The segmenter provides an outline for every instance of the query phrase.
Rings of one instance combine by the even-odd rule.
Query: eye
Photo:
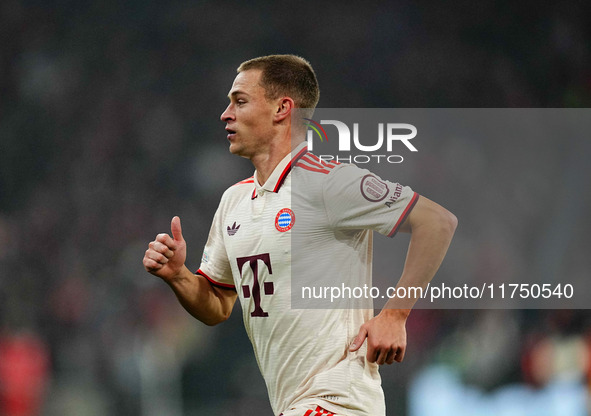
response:
[[[237,100],[237,105],[240,106],[246,103],[246,101],[242,99],[238,99],[240,100]]]

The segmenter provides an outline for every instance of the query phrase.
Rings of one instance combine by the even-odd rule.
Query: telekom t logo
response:
[[[252,292],[250,286],[246,285],[242,285],[242,289],[244,298],[249,298],[252,296],[255,308],[253,312],[251,312],[251,317],[268,317],[268,313],[263,310],[261,306],[261,290],[258,278],[258,261],[261,260],[267,267],[269,274],[272,274],[272,270],[269,252],[257,255],[237,258],[237,263],[241,279],[242,275],[243,265],[248,261],[253,274],[253,279]],[[272,295],[274,292],[274,286],[272,282],[264,282],[263,289],[265,295]]]
[[[353,143],[358,150],[366,152],[373,152],[379,150],[383,146],[385,137],[387,147],[387,151],[392,152],[392,143],[395,141],[401,141],[410,151],[414,152],[419,151],[409,141],[417,136],[417,129],[414,125],[405,123],[378,123],[378,138],[376,144],[370,145],[364,145],[359,142],[359,123],[353,123]],[[351,132],[348,126],[343,122],[336,120],[321,120],[319,124],[312,120],[306,119],[310,121],[309,127],[313,128],[323,142],[323,138],[320,132],[321,130],[326,135],[325,130],[319,125],[332,125],[336,127],[338,132],[338,137],[339,151],[351,151]],[[313,151],[313,134],[312,130],[308,130],[307,137],[309,150]],[[312,121],[320,130],[313,127]]]

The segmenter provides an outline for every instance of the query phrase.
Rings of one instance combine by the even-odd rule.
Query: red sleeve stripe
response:
[[[310,157],[310,155],[308,154],[301,158],[300,162],[306,162],[311,165],[321,169],[326,169],[327,167],[322,165],[322,164],[317,162],[317,161]]]
[[[216,281],[210,277],[200,269],[196,272],[196,273],[203,276],[204,277],[212,284],[219,287],[227,289],[234,289],[235,291],[235,285],[222,283]]]
[[[315,155],[308,154],[301,158],[301,161],[303,161],[307,162],[313,166],[315,166],[322,169],[332,169],[336,166],[332,166],[323,161],[317,157],[311,157]]]
[[[318,162],[322,162],[322,160],[316,155],[312,153],[307,153],[305,156],[308,158],[316,160]]]
[[[329,174],[330,173],[329,170],[324,169],[320,169],[307,165],[301,161],[295,166],[297,166],[309,171],[321,173],[325,174]]]
[[[388,237],[394,237],[397,232],[399,227],[404,221],[407,217],[412,209],[415,205],[419,198],[419,194],[415,192],[410,202],[407,206],[397,222],[391,231],[388,235]]]
[[[322,165],[323,165],[323,167],[332,169],[333,168],[338,164],[340,164],[341,163],[330,161],[326,161],[315,155],[311,153],[307,153],[306,157],[313,160]],[[332,166],[331,163],[331,162],[332,162]]]

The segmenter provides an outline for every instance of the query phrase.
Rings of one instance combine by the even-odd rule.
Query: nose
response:
[[[230,103],[221,115],[220,118],[221,121],[226,122],[231,121],[229,120],[234,120],[234,116],[232,103]]]

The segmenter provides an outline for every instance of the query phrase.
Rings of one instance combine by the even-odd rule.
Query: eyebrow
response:
[[[228,98],[231,98],[241,94],[248,96],[249,95],[245,92],[240,90],[234,90],[228,94]]]

